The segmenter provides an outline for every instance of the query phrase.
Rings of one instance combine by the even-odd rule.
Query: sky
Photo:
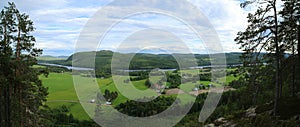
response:
[[[32,33],[36,38],[36,47],[44,49],[43,55],[64,56],[68,56],[72,54],[76,51],[75,49],[79,36],[89,20],[100,10],[106,6],[109,6],[113,0],[27,0],[14,0],[17,7],[22,13],[27,13],[33,21],[36,29],[34,33]],[[99,45],[93,46],[100,50],[109,50],[125,52],[131,52],[142,51],[152,53],[161,53],[162,49],[172,53],[183,53],[187,51],[182,51],[182,42],[186,45],[192,53],[208,53],[205,44],[187,25],[172,17],[155,13],[143,13],[128,17],[119,22],[110,29]],[[249,10],[240,8],[240,0],[186,0],[192,4],[205,16],[216,31],[220,39],[220,43],[224,52],[240,52],[239,46],[234,42],[237,32],[242,31],[246,28],[247,24],[246,16],[250,12]],[[126,12],[126,8],[130,8],[134,3],[130,5],[124,0],[124,3],[118,4],[121,6],[112,6],[110,11],[115,11],[118,13]],[[163,2],[155,6],[159,7],[169,7],[175,12],[180,9],[185,8],[183,5],[178,5],[173,7],[169,4],[177,5],[175,3]],[[1,8],[10,1],[5,0],[0,1]],[[196,21],[202,19],[194,19],[192,16],[187,18]],[[109,17],[109,21],[113,22],[115,17]],[[90,40],[86,39],[87,46]],[[178,12],[184,15],[185,12]],[[102,27],[94,27],[98,29]],[[155,0],[147,0],[150,1],[157,1]]]

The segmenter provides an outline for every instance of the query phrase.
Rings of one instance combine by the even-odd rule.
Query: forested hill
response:
[[[142,53],[132,54],[128,53],[128,54],[109,51],[107,50],[101,50],[103,51],[93,52],[82,52],[76,53],[72,55],[65,60],[54,60],[50,61],[40,60],[40,62],[47,62],[66,65],[72,65],[73,56],[75,55],[77,56],[75,61],[84,61],[85,64],[87,63],[91,63],[93,59],[92,54],[96,53],[95,60],[96,68],[110,67],[111,61],[114,54],[120,56],[122,56],[122,58],[129,58],[129,56],[134,55],[134,56],[130,62],[130,69],[147,69],[160,68],[164,69],[173,68],[178,68],[178,65],[174,56],[178,56],[188,63],[192,61],[191,54],[156,54]],[[210,65],[210,55],[208,54],[194,54],[195,61],[197,62],[198,66],[201,66]],[[240,59],[241,53],[226,53],[226,57],[227,65],[239,64],[241,63]],[[80,65],[81,67],[85,67],[86,65]]]

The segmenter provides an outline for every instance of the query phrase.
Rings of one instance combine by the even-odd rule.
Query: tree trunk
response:
[[[280,87],[281,87],[279,79],[280,77],[280,72],[279,74],[280,66],[280,56],[279,52],[278,35],[278,22],[277,15],[276,0],[274,0],[273,5],[275,21],[275,32],[274,30],[275,40],[274,40],[276,47],[276,90],[274,106],[274,115],[276,116],[278,112],[278,107],[280,95]]]
[[[298,53],[298,63],[299,61],[298,68],[299,66],[298,70],[299,68],[298,72],[300,76],[300,23],[298,26],[298,45],[297,49]]]
[[[282,62],[281,64],[282,60],[280,57],[279,62],[279,72],[278,70],[279,74],[278,78],[279,76],[278,82],[279,80],[279,100],[282,96],[282,86],[283,88],[282,83],[282,71],[283,73],[282,66]]]
[[[0,112],[0,119],[1,123],[0,121],[0,126],[4,126],[3,123],[4,118],[2,118],[3,114],[2,116],[4,109],[1,108],[5,106],[1,106],[0,109],[2,112]],[[0,83],[0,91],[1,89],[0,95],[2,98],[2,87]],[[3,104],[3,101],[1,97],[0,99],[0,103]]]
[[[11,109],[10,111],[11,103],[10,104],[11,98],[10,100],[11,93],[10,84],[6,82],[4,85],[4,103],[5,107],[4,105],[5,114],[4,112],[5,116],[4,114],[5,120],[5,124],[4,122],[5,127],[11,127]],[[5,17],[4,19],[4,23],[3,21],[4,26],[3,31],[4,29],[4,33],[3,38],[5,47],[9,46],[8,45],[8,40],[7,36],[8,38],[7,31],[7,23]],[[7,53],[6,48],[4,50],[5,54]],[[6,66],[8,65],[4,65],[2,66]],[[9,62],[8,60],[7,63]]]
[[[2,100],[3,94],[2,96],[3,92],[3,86],[2,86],[4,82],[0,82],[0,103],[3,104],[4,104],[3,99]],[[0,121],[0,126],[4,126],[2,121],[3,121],[4,118],[2,118],[3,114],[3,112],[0,112],[0,119],[1,123]],[[0,111],[4,111],[3,106],[1,106],[0,109]],[[0,69],[1,67],[1,62],[0,64]]]
[[[18,38],[16,48],[16,58],[17,62],[15,63],[17,63],[16,70],[16,78],[20,77],[20,73],[21,73],[19,68],[21,67],[20,62],[21,64],[21,60],[20,56],[21,52],[20,45],[20,38],[21,30],[20,26],[18,28]],[[22,84],[21,84],[17,82],[16,86],[18,86],[17,90],[19,95],[19,117],[20,115],[19,123],[20,127],[23,127],[23,112],[22,107],[23,109],[22,103],[23,105],[22,94]],[[20,25],[20,18],[19,20],[19,25]],[[24,118],[25,120],[27,119],[25,118]]]
[[[296,96],[295,95],[295,68],[296,64],[295,66],[296,62],[295,51],[294,41],[292,40],[293,41],[292,46],[292,60],[291,58],[292,62],[292,89],[291,87],[292,97]]]
[[[298,68],[297,66],[298,70],[298,77],[296,81],[296,84],[299,85],[300,83],[300,24],[298,24],[298,44],[297,48],[298,54],[298,62],[295,63],[298,63]],[[297,89],[297,86],[295,86],[295,89]]]

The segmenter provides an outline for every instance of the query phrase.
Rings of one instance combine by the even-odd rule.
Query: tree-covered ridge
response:
[[[183,56],[181,57],[190,56],[187,58],[190,58],[191,54],[156,54],[140,53],[136,53],[132,59],[130,67],[130,69],[150,69],[159,68],[163,69],[178,68],[178,66],[176,60],[173,56]],[[127,57],[133,54],[127,53],[129,54],[109,51],[107,50],[101,50],[103,51],[91,52],[82,52],[76,53],[72,55],[65,61],[42,61],[41,59],[41,62],[49,62],[67,65],[72,65],[72,59],[74,55],[78,55],[77,56],[75,61],[86,61],[88,62],[93,60],[93,56],[95,56],[95,63],[96,67],[101,66],[107,66],[111,64],[111,60],[114,54],[123,55],[121,56]],[[210,58],[209,54],[193,54],[194,58],[195,58],[198,65],[201,66],[210,65]],[[240,55],[241,57],[242,53],[226,53],[227,64],[230,65],[238,64],[242,63],[240,60]],[[84,67],[87,65],[81,65]]]
[[[39,60],[40,63],[52,63],[64,65],[72,66],[72,62],[76,62],[76,66],[82,67],[86,67],[91,68],[91,63],[95,63],[96,77],[110,77],[111,73],[112,60],[113,56],[117,62],[113,62],[113,66],[117,68],[114,69],[122,69],[127,67],[123,66],[130,60],[129,69],[132,70],[149,70],[157,68],[164,69],[178,69],[179,67],[178,62],[177,64],[176,58],[180,58],[181,60],[186,62],[180,68],[185,68],[194,67],[195,65],[202,66],[207,66],[211,65],[211,60],[209,54],[158,54],[138,53],[134,54],[130,53],[122,53],[114,52],[107,50],[101,50],[103,51],[91,52],[79,52],[72,55],[66,60]],[[226,65],[235,65],[243,63],[240,59],[243,53],[226,53]],[[75,59],[72,58],[76,55]],[[130,56],[133,56],[132,60]]]

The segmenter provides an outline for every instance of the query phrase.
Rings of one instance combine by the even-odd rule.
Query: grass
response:
[[[209,69],[192,69],[188,70],[180,70],[179,72],[183,74],[189,74],[193,75],[202,74],[210,74],[211,73]]]
[[[62,105],[66,105],[70,110],[70,111],[74,116],[76,118],[80,120],[88,120],[90,119],[88,115],[84,112],[82,107],[79,102],[75,102],[79,100],[78,99],[73,85],[72,77],[70,73],[50,73],[48,77],[49,78],[47,78],[42,75],[40,78],[42,81],[44,86],[49,88],[48,89],[49,94],[46,103],[49,107],[54,108],[58,107]]]
[[[225,85],[229,85],[230,82],[231,82],[238,79],[239,78],[239,76],[236,77],[233,74],[226,76],[226,79],[225,79],[225,77],[219,79],[220,82],[224,82],[225,83]],[[226,81],[225,80],[226,80]]]
[[[37,58],[37,60],[46,61],[60,60],[65,60],[68,58],[64,58],[49,56],[41,56]]]
[[[151,97],[156,95],[157,94],[150,90],[149,90],[147,86],[143,85],[145,84],[145,80],[135,81],[132,82],[133,86],[128,83],[125,83],[124,80],[126,80],[126,77],[120,76],[119,75],[114,83],[112,78],[104,79],[97,79],[101,92],[102,92],[103,94],[106,89],[112,92],[113,91],[117,91],[119,95],[113,102],[113,105],[117,105],[121,103],[125,102],[129,99],[127,98],[128,97],[132,99],[137,99],[141,97],[140,95]],[[117,87],[115,83],[116,83],[120,84],[118,85],[119,89]],[[123,94],[128,96],[126,98]],[[140,91],[136,91],[135,89],[139,90]],[[120,89],[121,91],[118,90]]]
[[[48,77],[49,78],[47,78],[42,75],[40,78],[42,81],[44,86],[49,88],[48,89],[49,94],[48,96],[48,100],[78,100],[73,84],[72,77],[70,73],[50,73]]]
[[[63,105],[65,105],[70,108],[70,112],[74,115],[74,117],[79,119],[82,120],[86,120],[90,119],[88,115],[84,112],[82,107],[79,102],[75,102],[79,100],[76,94],[73,83],[72,76],[70,73],[50,73],[48,77],[48,78],[44,76],[39,76],[42,81],[44,86],[49,88],[48,89],[49,94],[47,100],[49,101],[46,103],[49,107],[54,108]],[[136,81],[132,82],[134,87],[122,81],[125,80],[125,77],[118,77],[119,79],[120,80],[115,82],[120,82],[121,86],[122,92],[127,92],[122,94],[130,95],[128,96],[131,98],[139,98],[141,97],[137,95],[143,95],[152,96],[156,95],[156,93],[147,89],[149,88],[144,85],[145,81],[145,80]],[[114,100],[113,105],[117,105],[121,103],[125,102],[129,99],[128,98],[122,95],[118,90],[113,82],[113,78],[109,78],[105,79],[97,79],[98,84],[100,89],[103,94],[106,88],[107,89],[111,91],[117,91],[119,94],[118,99]],[[83,82],[79,84],[85,84],[84,88],[89,89],[87,82],[91,80],[86,77],[77,76]],[[93,96],[86,95],[86,98],[83,99],[87,101],[95,98],[91,97]],[[140,93],[132,92],[135,88],[139,90],[144,90]],[[82,90],[87,91],[87,90],[82,89]],[[81,90],[80,88],[79,91]],[[94,109],[89,109],[92,110]]]
[[[208,87],[209,84],[212,84],[216,86],[222,86],[220,84],[212,83],[209,81],[198,81],[197,83],[193,83],[191,82],[185,83],[180,85],[180,89],[181,89],[186,92],[191,92],[194,87],[195,89],[195,85],[203,84],[204,86]]]
[[[32,68],[46,68],[46,66],[38,65],[33,65]]]
[[[201,71],[197,69],[193,69],[191,70],[180,70],[179,72],[183,74],[190,74],[194,75],[203,73],[205,72],[199,72]]]
[[[40,76],[44,86],[48,88],[49,95],[48,96],[48,100],[46,103],[49,107],[54,108],[62,105],[66,105],[70,110],[74,117],[80,120],[89,120],[90,118],[84,110],[80,103],[78,102],[78,98],[74,86],[72,76],[70,73],[50,73],[48,77]],[[126,77],[118,76],[114,82],[112,78],[102,79],[98,78],[96,79],[98,86],[102,93],[104,93],[105,89],[112,91],[118,91],[119,95],[113,102],[113,106],[114,106],[127,101],[129,99],[134,99],[141,98],[141,95],[149,97],[157,96],[157,93],[145,86],[145,80],[135,81],[132,82],[133,86],[123,81],[126,80]],[[95,88],[95,86],[90,85],[91,81],[89,77],[76,76],[82,80],[79,84],[82,84],[83,88],[77,87],[77,90],[85,92],[87,95],[85,95],[79,100],[85,100],[87,103],[83,103],[89,112],[93,114],[94,108],[93,108],[94,104],[88,103],[88,100],[94,99],[98,88]],[[185,83],[180,86],[183,91],[190,92],[196,85],[192,83]],[[187,94],[178,95],[178,97],[182,100],[186,100],[183,102],[186,103],[194,99],[191,96]],[[227,78],[226,82],[229,82],[237,78],[232,75],[226,77]],[[200,81],[195,84],[202,84],[207,85],[211,83],[210,81]],[[118,87],[123,91],[118,90],[115,83],[119,83]],[[158,80],[155,76],[153,80]],[[87,91],[94,91],[92,92],[86,92]],[[126,98],[123,94],[127,95]],[[177,95],[170,95],[171,96],[177,96]],[[213,85],[218,85],[217,83]]]
[[[62,105],[63,105],[67,106],[74,117],[80,120],[90,120],[90,118],[86,112],[84,112],[84,110],[80,103],[78,102],[47,102],[47,105],[52,108],[56,108]]]

